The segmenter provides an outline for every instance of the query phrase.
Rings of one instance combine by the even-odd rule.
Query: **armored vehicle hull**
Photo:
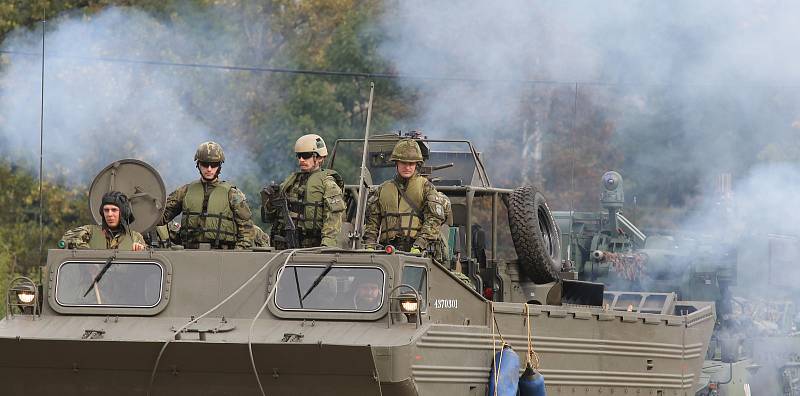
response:
[[[41,307],[12,307],[15,312],[0,322],[0,379],[10,394],[65,395],[173,395],[258,394],[260,386],[267,395],[486,395],[493,354],[507,342],[525,362],[528,350],[537,353],[549,395],[604,394],[693,395],[715,319],[712,303],[675,302],[672,295],[610,295],[612,303],[604,307],[536,305],[489,301],[436,262],[426,258],[396,253],[330,250],[307,251],[207,251],[155,250],[142,253],[86,250],[50,250],[40,295]],[[365,280],[379,285],[380,293],[372,302],[362,303],[356,283]],[[417,295],[415,310],[402,307],[410,289]],[[105,264],[109,269],[94,286],[91,278]]]

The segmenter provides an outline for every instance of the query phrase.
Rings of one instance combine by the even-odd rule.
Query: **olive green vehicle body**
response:
[[[441,188],[454,202],[454,228],[467,229],[462,270],[471,274],[474,283],[493,275],[494,301],[490,301],[446,267],[430,259],[403,253],[354,249],[323,249],[298,252],[262,250],[240,251],[153,249],[142,252],[50,249],[39,294],[40,312],[22,309],[0,320],[0,381],[9,394],[64,395],[208,395],[259,394],[259,381],[267,395],[487,395],[492,355],[508,342],[525,362],[529,344],[538,355],[549,395],[637,394],[642,395],[694,395],[715,320],[714,303],[677,301],[672,293],[634,293],[604,292],[604,304],[574,305],[561,301],[559,284],[531,285],[520,272],[516,259],[499,254],[505,247],[497,229],[502,223],[503,201],[511,190],[490,187],[477,154],[470,144],[469,152],[442,154],[454,158],[472,158],[472,169],[463,169],[478,176]],[[359,273],[378,274],[381,285],[380,303],[373,308],[359,309],[355,297],[349,297]],[[483,264],[472,252],[473,220],[482,209],[491,227],[488,256]],[[403,311],[400,299],[411,288],[421,296],[418,312]],[[319,274],[327,267],[336,282],[311,282],[297,274]],[[303,294],[312,295],[330,291],[312,308],[303,305]],[[112,257],[105,279],[93,286],[92,277]],[[475,198],[485,197],[491,205],[473,208]],[[548,296],[544,303],[527,295],[532,287],[536,296]],[[205,317],[194,319],[228,299]],[[125,276],[144,273],[139,279]]]
[[[550,394],[596,394],[614,389],[660,391],[665,395],[692,394],[714,317],[709,304],[689,304],[696,311],[688,315],[650,314],[581,307],[529,305],[527,313],[522,303],[493,303],[499,334],[492,335],[492,304],[429,259],[396,254],[345,252],[298,253],[288,263],[299,265],[326,265],[335,258],[336,265],[378,267],[387,272],[387,291],[401,283],[403,265],[424,266],[427,272],[427,309],[418,325],[388,312],[392,302],[386,293],[382,309],[372,314],[338,312],[284,313],[272,303],[256,322],[251,339],[256,366],[267,394],[392,395],[485,395],[493,349],[501,346],[500,335],[522,355],[527,349],[526,317],[530,316],[534,347],[541,361]],[[111,251],[50,250],[41,316],[17,315],[0,321],[0,376],[11,394],[103,394],[146,395],[159,350],[192,315],[201,314],[234,291],[278,252],[185,251],[118,252],[116,259],[134,263],[156,262],[166,268],[161,305],[133,316],[125,308],[61,307],[54,297],[57,267],[67,261],[106,260]],[[167,347],[158,368],[151,394],[255,394],[258,390],[247,349],[250,326],[284,262],[276,259],[260,276],[210,316],[189,327],[206,331],[201,340],[200,331],[187,332]],[[436,300],[457,301],[457,308],[436,308]]]

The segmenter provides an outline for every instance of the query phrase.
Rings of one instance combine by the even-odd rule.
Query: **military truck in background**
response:
[[[183,249],[180,245],[139,251],[49,249],[42,279],[14,278],[6,292],[7,317],[0,321],[0,380],[10,394],[107,395],[259,394],[266,395],[486,395],[494,353],[507,344],[544,375],[548,395],[636,394],[641,395],[695,395],[716,316],[712,302],[680,300],[675,292],[606,290],[604,283],[579,281],[574,271],[562,271],[562,234],[541,192],[533,188],[504,189],[491,186],[480,154],[469,141],[425,139],[415,134],[426,159],[425,173],[451,201],[452,219],[442,230],[449,244],[446,263],[388,248],[375,251],[351,247],[360,188],[373,187],[395,173],[389,157],[399,134],[371,137],[366,148],[367,181],[364,186],[354,174],[366,142],[346,139],[336,142],[329,161],[344,177],[349,205],[340,248],[223,250]],[[130,197],[137,220],[131,226],[140,232],[151,229],[164,209],[165,189],[157,171],[138,160],[119,160],[101,171],[92,184],[90,208],[95,214],[104,191],[120,190]]]

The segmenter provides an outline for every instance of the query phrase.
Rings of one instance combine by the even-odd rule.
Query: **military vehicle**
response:
[[[698,395],[748,396],[752,394],[779,395],[800,395],[800,339],[797,331],[800,317],[798,289],[794,281],[797,277],[794,263],[800,254],[800,241],[795,237],[780,235],[748,235],[747,249],[738,249],[730,239],[730,227],[726,227],[726,217],[732,212],[725,202],[726,193],[721,191],[721,209],[717,221],[717,228],[726,232],[722,236],[707,232],[654,232],[648,235],[622,214],[624,197],[622,176],[612,171],[603,175],[600,182],[602,211],[590,212],[554,211],[553,215],[560,227],[562,248],[566,253],[565,267],[573,270],[579,279],[603,283],[616,290],[674,292],[683,299],[715,302],[718,318],[707,355],[698,389]],[[747,276],[747,285],[741,285],[738,278]],[[754,265],[763,270],[753,272]]]
[[[494,353],[507,344],[544,374],[548,395],[634,394],[639,395],[694,395],[715,320],[713,302],[678,301],[675,293],[605,290],[603,283],[575,281],[571,272],[561,272],[561,237],[542,193],[528,186],[513,190],[491,186],[480,155],[469,141],[419,139],[431,180],[452,202],[452,223],[446,227],[449,257],[445,263],[391,249],[366,250],[349,246],[350,226],[342,230],[342,248],[222,250],[184,249],[179,245],[142,251],[50,249],[41,282],[25,278],[14,279],[7,290],[6,303],[9,314],[0,323],[0,379],[9,394],[108,395],[213,395],[246,394],[279,395],[486,395]],[[165,188],[157,171],[138,160],[120,160],[102,170],[91,186],[90,206],[96,217],[101,194],[115,189],[130,195],[136,217],[133,227],[141,232],[152,228],[163,209]],[[358,160],[365,151],[368,186],[392,177],[391,150],[399,135],[336,142],[330,165],[341,172],[347,185],[350,223],[356,217],[359,198]]]

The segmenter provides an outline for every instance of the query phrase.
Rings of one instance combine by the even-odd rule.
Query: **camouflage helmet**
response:
[[[325,143],[321,136],[314,134],[307,134],[300,137],[296,142],[294,150],[296,153],[311,152],[315,153],[320,156],[327,156],[328,154],[327,148]]]
[[[414,139],[404,139],[396,143],[390,158],[391,161],[414,162],[423,162],[424,160],[419,144]]]
[[[223,163],[225,160],[225,158],[222,147],[217,143],[212,141],[208,141],[199,145],[195,154],[194,158],[195,162],[219,163]]]

